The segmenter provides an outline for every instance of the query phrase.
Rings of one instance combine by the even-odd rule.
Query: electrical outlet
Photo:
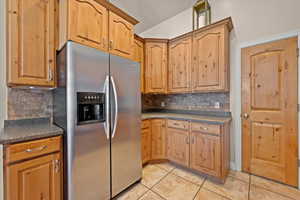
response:
[[[166,106],[165,102],[161,102],[161,107],[165,107]]]
[[[221,103],[219,102],[215,102],[214,104],[214,108],[219,109],[221,107]]]

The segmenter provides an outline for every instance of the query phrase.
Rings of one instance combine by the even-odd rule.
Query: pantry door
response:
[[[298,130],[297,103],[298,97],[297,76],[298,72],[297,51],[297,37],[282,40],[250,47],[242,49],[242,110],[243,152],[243,170],[252,174],[275,180],[293,186],[298,186]]]

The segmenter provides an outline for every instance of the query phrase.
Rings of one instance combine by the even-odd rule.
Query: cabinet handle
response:
[[[53,80],[53,76],[51,66],[49,64],[49,69],[48,76],[49,76],[48,78],[51,82]]]
[[[105,49],[105,38],[103,38],[103,46]]]
[[[110,49],[113,49],[113,42],[114,41],[110,40]]]
[[[191,143],[189,141],[189,139],[190,138],[186,137],[186,144],[187,144]]]
[[[38,152],[36,151],[41,151],[47,148],[47,145],[44,146],[32,149],[27,149],[25,150],[27,153]]]
[[[54,163],[54,168],[56,173],[58,173],[60,170],[60,160],[55,160]]]
[[[191,143],[194,144],[195,140],[195,136],[192,136],[192,140]]]
[[[200,129],[204,130],[208,130],[208,128],[206,127],[200,127]]]

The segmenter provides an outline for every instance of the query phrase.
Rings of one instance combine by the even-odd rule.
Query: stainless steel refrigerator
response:
[[[138,63],[85,46],[72,42],[68,42],[64,48],[59,52],[57,61],[58,79],[58,85],[54,92],[54,123],[63,128],[65,132],[64,140],[65,170],[64,178],[65,192],[65,200],[100,200],[110,199],[134,183],[140,180],[142,172],[140,135],[141,113],[140,86],[140,66]]]

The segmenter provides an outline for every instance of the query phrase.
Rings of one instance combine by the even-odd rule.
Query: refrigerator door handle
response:
[[[115,109],[114,121],[114,125],[112,131],[112,138],[114,138],[116,130],[118,117],[118,100],[116,86],[113,76],[111,76],[112,88],[114,93]]]
[[[105,113],[106,117],[104,125],[105,132],[107,139],[109,139],[110,125],[109,120],[110,122],[109,118],[110,106],[109,108],[110,103],[109,98],[109,76],[107,75],[105,80],[104,87],[104,91],[103,91],[105,94]]]

